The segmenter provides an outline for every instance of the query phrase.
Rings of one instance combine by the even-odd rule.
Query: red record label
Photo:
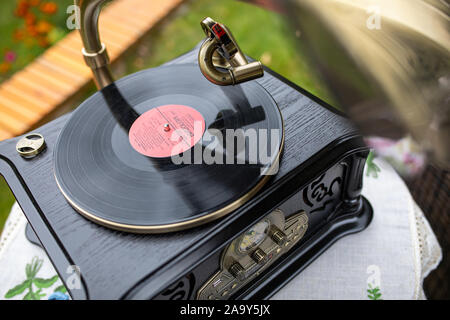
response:
[[[129,141],[133,148],[138,152],[146,156],[160,158],[173,156],[181,153],[193,147],[201,138],[205,130],[205,121],[202,115],[196,110],[190,107],[182,105],[164,105],[152,109],[142,114],[132,125],[129,132]]]

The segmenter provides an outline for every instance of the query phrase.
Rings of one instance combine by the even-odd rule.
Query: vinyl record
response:
[[[234,86],[222,87],[214,85],[205,79],[196,65],[185,64],[145,70],[121,79],[91,96],[75,110],[60,134],[54,152],[54,170],[57,183],[64,196],[77,211],[89,219],[112,228],[126,231],[144,233],[162,233],[190,228],[216,219],[234,210],[250,199],[272,177],[268,173],[276,167],[282,150],[284,137],[282,117],[276,103],[264,88],[254,81]],[[253,139],[256,133],[257,142],[240,144],[237,138]],[[227,132],[235,133],[235,137],[227,138]],[[256,147],[259,156],[253,157]],[[214,156],[214,161],[204,155]],[[262,148],[265,153],[260,155]]]

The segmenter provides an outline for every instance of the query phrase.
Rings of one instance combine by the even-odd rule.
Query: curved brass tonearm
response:
[[[102,89],[114,81],[109,66],[109,57],[105,45],[100,40],[98,24],[99,15],[102,7],[108,0],[75,0],[75,5],[78,6],[79,10],[80,33],[84,47],[82,51],[86,64],[90,67],[93,73],[95,83],[98,89]]]
[[[237,44],[230,31],[224,26],[214,21],[210,18],[205,18],[201,24],[208,37],[202,45],[199,52],[199,65],[202,72],[208,80],[219,85],[233,85],[257,78],[263,76],[263,68],[261,63],[256,61],[249,63]],[[79,9],[80,33],[84,47],[82,51],[86,64],[91,68],[97,88],[101,89],[114,82],[114,80],[109,66],[110,62],[106,47],[100,40],[98,22],[100,13],[103,5],[110,0],[75,0],[75,4]],[[226,70],[222,72],[219,68]]]
[[[200,23],[207,37],[199,49],[198,61],[201,71],[206,78],[213,83],[219,85],[233,85],[257,78],[262,77],[264,73],[262,64],[258,61],[249,63],[245,56],[240,49],[230,31],[223,25],[215,21],[208,17]]]

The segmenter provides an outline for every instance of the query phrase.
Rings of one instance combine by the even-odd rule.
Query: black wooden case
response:
[[[257,80],[274,98],[282,112],[285,128],[285,146],[278,173],[255,197],[238,209],[217,221],[185,231],[154,235],[140,235],[111,230],[88,221],[76,212],[66,201],[57,187],[54,179],[52,154],[58,134],[70,115],[63,116],[34,131],[44,135],[48,148],[36,157],[26,160],[16,153],[15,146],[20,137],[0,142],[0,174],[4,176],[36,235],[74,299],[195,299],[200,288],[220,267],[221,254],[233,240],[274,210],[281,209],[287,218],[303,209],[308,217],[308,229],[301,239],[285,253],[242,287],[223,296],[228,299],[266,299],[272,295],[335,241],[345,235],[363,230],[371,221],[372,211],[369,203],[360,195],[365,161],[369,151],[355,128],[346,117],[320,100],[266,68],[265,76]],[[169,63],[192,63],[196,61],[195,49]],[[73,287],[70,282],[73,277],[73,264],[80,268],[81,286]]]

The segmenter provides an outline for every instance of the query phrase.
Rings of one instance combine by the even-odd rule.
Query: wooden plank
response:
[[[43,106],[33,98],[28,97],[19,90],[13,86],[7,87],[9,86],[2,86],[0,89],[0,97],[7,99],[16,103],[20,105],[28,110],[33,113],[39,114],[41,116],[45,114],[45,110]]]
[[[104,39],[106,40],[102,40],[102,41],[106,46],[109,57],[111,62],[112,62],[119,58],[122,53],[123,53],[124,49],[121,47],[119,47],[113,42],[108,39]]]
[[[141,2],[137,3],[133,5],[130,3],[131,4],[121,2],[117,2],[117,8],[119,12],[123,13],[123,15],[127,15],[146,22],[148,26],[149,21],[152,21],[154,15],[159,15],[160,7],[156,7],[154,11],[150,11],[149,13],[149,10],[153,10],[145,6],[143,6]],[[159,1],[154,1],[157,2],[161,2]],[[148,1],[149,3],[152,1]]]
[[[80,47],[75,46],[72,42],[65,41],[60,43],[59,42],[58,47],[66,48],[65,49],[73,53],[74,54],[78,55],[82,54],[82,48]]]
[[[38,64],[43,66],[44,67],[59,73],[60,74],[65,77],[72,80],[73,81],[85,81],[84,77],[78,74],[72,72],[66,68],[64,64],[62,65],[60,64],[56,61],[50,61],[41,56],[40,58],[36,59],[34,63],[32,64]]]
[[[31,78],[34,81],[38,83],[45,84],[50,90],[57,91],[60,95],[60,99],[66,99],[73,94],[74,84],[70,86],[60,81],[55,77],[52,76],[48,73],[39,72],[36,68],[32,68],[34,69],[27,70],[27,76]]]
[[[116,11],[111,11],[106,15],[107,14],[104,15],[108,18],[113,19],[124,24],[128,25],[130,28],[143,31],[145,32],[145,28],[147,27],[148,23],[144,20],[140,19],[136,19],[135,17],[128,15],[123,14],[123,13],[118,10]],[[102,20],[103,16],[99,18]]]
[[[48,108],[44,111],[48,112],[54,105],[60,101],[60,99],[57,99],[49,95],[43,90],[38,89],[29,85],[26,81],[24,81],[17,77],[13,77],[9,82],[10,87],[20,88],[20,90],[24,96],[33,97],[38,104],[44,103],[42,104]]]
[[[100,18],[100,24],[102,25],[105,23],[111,23],[115,24],[123,30],[126,34],[130,35],[135,33],[139,35],[143,34],[145,31],[142,27],[146,26],[146,22],[126,16],[122,14],[118,13],[114,13],[114,16],[112,13],[107,15],[102,15]]]
[[[9,99],[5,96],[0,94],[0,110],[1,110],[10,115],[18,118],[22,118],[28,120],[32,122],[38,121],[40,118],[40,114],[26,107],[26,105],[21,104],[21,103],[11,99]]]
[[[44,90],[48,94],[56,98],[63,99],[67,98],[69,94],[73,93],[73,88],[62,85],[60,83],[57,79],[53,79],[47,75],[43,73],[35,72],[30,71],[31,68],[25,68],[22,72],[20,79],[27,81],[27,83],[33,84],[35,89]]]
[[[182,2],[179,0],[170,0],[172,1],[164,0],[142,1],[128,0],[130,1],[123,1],[117,3],[117,10],[130,10],[132,15],[133,14],[140,16],[146,17],[145,21],[149,21],[160,20],[161,16],[166,15],[169,11]]]
[[[59,72],[52,68],[45,68],[42,64],[34,63],[26,70],[42,78],[47,82],[51,83],[59,87],[65,91],[72,92],[76,84],[81,81],[74,81],[73,79],[68,77],[64,74]]]
[[[103,42],[107,41],[116,45],[123,50],[128,44],[131,41],[129,37],[123,35],[117,34],[110,30],[105,28],[100,27],[100,37]]]
[[[85,62],[81,52],[77,52],[77,50],[69,49],[65,46],[59,46],[52,52],[63,56],[71,60],[81,66],[85,67]]]
[[[138,29],[128,27],[128,26],[119,23],[113,18],[109,18],[105,16],[101,16],[100,19],[100,23],[101,29],[106,29],[111,31],[118,35],[119,35],[127,39],[132,38],[134,41],[138,37],[140,33]]]
[[[33,94],[30,94],[30,93],[23,90],[19,87],[10,84],[9,80],[7,83],[3,83],[1,87],[1,88],[6,90],[10,92],[10,93],[27,100],[29,104],[32,104],[38,108],[42,112],[46,111],[51,107],[51,103],[44,101],[41,100]]]
[[[13,136],[13,134],[12,133],[8,131],[3,129],[0,126],[0,141],[12,138]]]
[[[11,84],[20,87],[25,91],[34,92],[40,96],[43,99],[53,103],[58,102],[63,97],[60,93],[45,85],[34,80],[31,80],[25,76],[25,72],[22,71],[20,77],[15,77],[11,79]]]
[[[64,56],[67,60],[79,66],[86,67],[84,59],[82,55],[73,51],[69,51],[63,47],[61,46],[56,46],[52,48],[45,52],[44,56],[60,55]]]
[[[83,46],[80,35],[79,35],[78,31],[74,31],[69,34],[62,40],[57,44],[63,44],[66,46],[70,46],[80,54]]]
[[[25,121],[25,120],[17,117],[11,116],[2,110],[0,110],[0,127],[5,129],[14,135],[17,135],[23,132],[32,125],[32,122]]]
[[[85,79],[89,78],[91,74],[91,70],[83,63],[71,59],[55,51],[48,51],[41,57],[46,60],[50,63],[55,63],[60,65],[64,67],[71,72],[81,76]]]

